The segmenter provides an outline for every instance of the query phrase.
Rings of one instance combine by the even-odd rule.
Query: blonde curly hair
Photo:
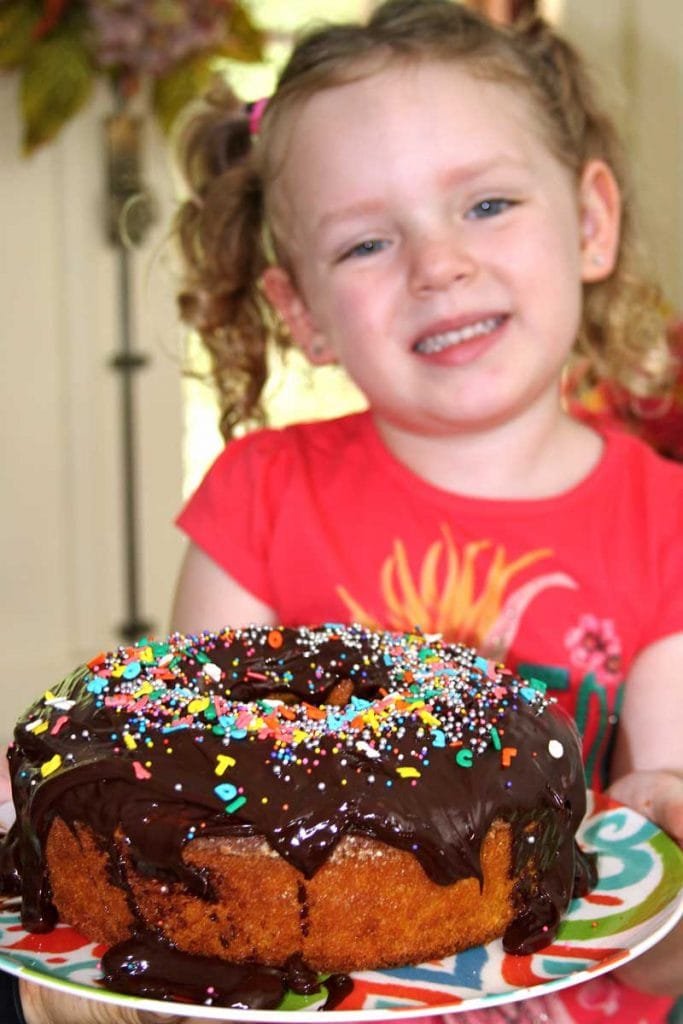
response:
[[[539,18],[511,27],[496,26],[452,0],[386,0],[364,24],[331,25],[310,31],[297,44],[268,103],[256,141],[250,131],[248,111],[224,84],[206,96],[205,107],[187,122],[181,140],[181,161],[191,193],[177,216],[177,230],[185,265],[185,284],[179,296],[181,316],[199,332],[208,350],[222,408],[221,428],[227,439],[239,425],[247,427],[265,422],[262,394],[267,375],[269,346],[287,348],[291,340],[258,286],[262,272],[273,258],[287,266],[286,240],[280,236],[272,213],[278,167],[290,113],[315,92],[364,76],[394,60],[456,61],[475,76],[512,86],[530,102],[546,145],[578,181],[588,160],[601,159],[611,167],[624,198],[617,266],[605,281],[584,284],[583,314],[573,356],[582,373],[570,375],[583,386],[605,379],[639,397],[660,394],[668,387],[674,370],[666,339],[662,297],[657,286],[641,274],[633,201],[623,150],[615,127],[599,103],[589,74],[576,50]]]

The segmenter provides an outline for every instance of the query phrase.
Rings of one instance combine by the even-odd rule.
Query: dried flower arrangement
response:
[[[19,72],[24,152],[28,154],[57,135],[64,124],[88,101],[97,78],[103,76],[110,81],[121,103],[148,84],[151,107],[162,128],[167,131],[181,107],[207,88],[217,57],[256,62],[263,57],[263,37],[244,4],[236,0],[0,0],[0,70]]]

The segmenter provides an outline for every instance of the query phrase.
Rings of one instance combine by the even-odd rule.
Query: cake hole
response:
[[[333,686],[327,695],[325,703],[338,707],[344,707],[349,703],[354,691],[353,683],[349,678],[341,680]]]

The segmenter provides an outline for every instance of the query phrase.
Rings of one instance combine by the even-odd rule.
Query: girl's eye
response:
[[[469,210],[467,214],[467,219],[482,219],[496,216],[501,213],[516,205],[513,201],[502,198],[489,198],[478,203]]]
[[[388,241],[380,239],[368,239],[361,242],[342,254],[341,260],[353,257],[361,257],[373,254],[381,251],[387,247]]]

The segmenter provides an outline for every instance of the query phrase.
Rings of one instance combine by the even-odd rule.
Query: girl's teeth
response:
[[[433,354],[471,339],[491,332],[501,324],[503,320],[502,316],[488,318],[468,325],[462,328],[433,335],[421,340],[415,347],[416,351],[425,354]]]

